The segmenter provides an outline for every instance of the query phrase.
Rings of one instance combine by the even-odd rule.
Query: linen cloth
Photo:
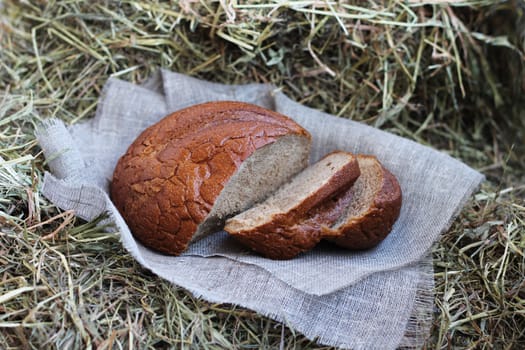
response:
[[[141,86],[110,78],[104,87],[95,118],[66,128],[62,122],[54,120],[47,121],[36,133],[52,172],[46,173],[41,192],[59,207],[74,210],[79,217],[89,220],[108,212],[120,233],[123,244],[136,260],[158,275],[211,302],[231,303],[249,308],[280,321],[322,344],[359,349],[392,349],[400,346],[419,347],[428,330],[432,309],[433,276],[428,252],[441,233],[446,230],[465,202],[484,178],[481,174],[443,153],[369,126],[329,115],[294,102],[272,86],[264,84],[228,85],[207,82],[162,69]],[[116,162],[140,132],[169,113],[191,105],[214,100],[234,100],[252,103],[280,112],[294,119],[312,134],[313,144],[311,162],[336,149],[375,155],[399,180],[404,195],[400,216],[389,236],[376,249],[360,252],[352,252],[322,243],[312,251],[289,261],[273,261],[249,252],[222,231],[194,243],[181,257],[171,257],[154,252],[135,241],[128,228],[108,196],[108,188]]]

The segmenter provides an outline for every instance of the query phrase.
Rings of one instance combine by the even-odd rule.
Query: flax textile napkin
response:
[[[172,72],[161,70],[141,86],[111,78],[105,85],[95,118],[67,127],[59,120],[49,120],[36,132],[39,142],[48,160],[51,172],[45,175],[42,193],[62,209],[73,209],[79,217],[89,220],[107,212],[118,227],[123,244],[136,260],[158,275],[211,302],[231,303],[249,308],[282,322],[322,344],[358,349],[393,349],[397,347],[420,347],[428,331],[432,311],[433,289],[432,267],[428,253],[440,234],[446,230],[465,202],[484,178],[481,174],[445,154],[400,137],[363,124],[335,117],[301,105],[291,100],[272,86],[264,84],[228,85],[207,82]],[[181,257],[169,257],[149,250],[133,239],[129,229],[108,197],[108,186],[117,160],[141,131],[171,112],[195,104],[214,100],[235,100],[253,103],[278,111],[294,119],[311,133],[313,139],[312,162],[335,149],[376,155],[399,180],[403,193],[403,204],[400,216],[389,236],[375,249],[362,252],[352,252],[321,244],[312,251],[290,261],[274,261],[252,254],[221,232],[196,242]]]

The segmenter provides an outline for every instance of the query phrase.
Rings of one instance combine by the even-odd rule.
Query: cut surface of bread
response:
[[[306,225],[322,225],[323,237],[334,242],[338,245],[346,248],[359,250],[373,247],[380,243],[388,234],[399,215],[402,202],[402,194],[400,186],[397,180],[374,156],[358,155],[358,159],[361,175],[350,189],[343,193],[332,203],[328,203],[323,207],[319,207],[313,216],[317,215],[317,219],[302,223]]]
[[[359,168],[356,158],[350,153],[339,151],[328,154],[318,162],[299,173],[289,182],[279,188],[277,192],[262,202],[226,221],[225,230],[245,245],[265,256],[274,259],[289,259],[315,246],[321,238],[320,230],[298,230],[296,224],[302,222],[310,210],[339,192],[348,188],[359,177]]]
[[[116,166],[111,187],[111,197],[136,238],[148,247],[172,255],[177,255],[183,252],[195,235],[202,236],[217,228],[226,217],[244,209],[263,198],[307,165],[311,139],[309,133],[288,117],[249,104],[233,102],[216,102],[190,107],[170,115],[144,131],[132,144]],[[227,190],[227,195],[220,196],[223,190]],[[289,150],[297,151],[292,155]]]
[[[252,155],[242,162],[236,173],[230,178],[217,198],[209,214],[198,227],[191,241],[193,241],[221,229],[224,225],[226,218],[243,211],[266,198],[270,194],[274,192],[294,175],[298,173],[307,166],[310,148],[309,139],[299,135],[286,135],[269,144],[257,149]]]

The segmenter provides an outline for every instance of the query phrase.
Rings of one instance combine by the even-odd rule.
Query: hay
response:
[[[223,83],[271,82],[300,103],[343,117],[362,121],[442,150],[484,172],[490,180],[464,210],[434,250],[436,274],[436,312],[433,332],[427,347],[481,347],[514,348],[525,345],[524,268],[525,227],[524,172],[525,107],[524,90],[525,5],[519,1],[456,1],[448,5],[435,1],[384,1],[374,0],[343,3],[326,1],[250,2],[181,1],[176,5],[147,1],[93,2],[56,0],[51,2],[31,1],[4,1],[0,32],[0,232],[0,343],[10,347],[33,348],[95,347],[100,348],[140,347],[257,348],[316,348],[320,347],[289,329],[249,311],[226,305],[213,305],[194,298],[145,271],[126,254],[115,237],[96,227],[96,222],[85,223],[51,205],[38,191],[46,165],[32,134],[36,121],[53,116],[72,124],[93,116],[102,87],[109,75],[139,83],[160,67]]]

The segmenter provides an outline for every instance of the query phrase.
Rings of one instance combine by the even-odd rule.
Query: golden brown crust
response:
[[[382,173],[382,184],[376,194],[372,204],[367,211],[357,218],[352,218],[335,230],[323,226],[323,237],[345,248],[357,250],[369,249],[379,244],[390,232],[399,215],[402,203],[402,194],[400,186],[394,175],[381,165]]]
[[[275,215],[271,221],[256,228],[247,230],[231,230],[227,223],[224,229],[243,244],[266,257],[279,260],[290,259],[305,251],[312,249],[322,238],[319,220],[306,219],[311,216],[311,211],[322,203],[331,202],[331,198],[350,187],[360,175],[359,166],[354,156],[352,161],[347,164],[331,177],[329,182],[315,191],[308,197],[292,210],[284,214]]]
[[[299,226],[285,218],[276,218],[272,223],[259,228],[259,229],[248,232],[231,233],[239,242],[266,257],[271,259],[280,260],[292,259],[299,254],[311,250],[321,239],[321,232],[312,226]]]
[[[208,215],[216,198],[243,161],[257,149],[274,141],[281,136],[296,134],[310,138],[309,134],[291,119],[280,114],[252,105],[236,102],[221,101],[193,106],[174,113],[144,131],[133,143],[119,161],[115,169],[111,189],[111,197],[136,238],[147,246],[167,254],[178,255],[184,251],[201,221]]]

